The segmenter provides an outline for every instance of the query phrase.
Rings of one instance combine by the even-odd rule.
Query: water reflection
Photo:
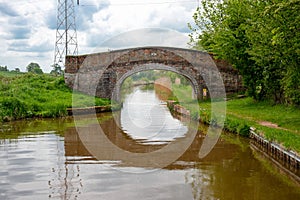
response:
[[[156,95],[154,90],[142,90],[139,88],[135,88],[133,92],[127,96],[123,104],[123,107],[121,111],[121,128],[127,135],[135,140],[139,140],[142,144],[165,144],[176,139],[177,138],[184,137],[188,130],[187,126],[183,125],[183,123],[177,119],[173,117],[164,102],[161,101]]]

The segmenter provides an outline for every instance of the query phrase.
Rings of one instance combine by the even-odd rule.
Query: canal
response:
[[[249,140],[229,133],[223,133],[214,147],[205,158],[199,158],[199,151],[204,140],[206,127],[200,124],[196,127],[189,121],[171,114],[163,101],[160,100],[153,89],[142,89],[138,86],[126,96],[122,109],[114,113],[103,113],[95,115],[77,116],[75,123],[73,118],[53,119],[37,119],[6,123],[0,127],[0,199],[110,199],[182,199],[186,200],[192,199],[300,199],[300,186],[287,177],[268,160],[250,146]]]

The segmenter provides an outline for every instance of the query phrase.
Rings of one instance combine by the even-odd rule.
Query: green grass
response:
[[[184,106],[185,108],[189,110],[193,119],[197,119],[199,114],[199,108],[197,100],[192,98],[192,87],[189,85],[177,85],[173,84],[172,87],[173,96],[168,99],[177,101],[180,105]]]
[[[274,105],[268,102],[257,102],[250,98],[243,99],[236,99],[227,101],[227,110],[225,122],[224,127],[226,130],[246,136],[249,134],[249,126],[256,128],[260,134],[265,136],[268,140],[273,141],[280,144],[286,148],[300,153],[300,109],[295,107],[288,106],[282,105]],[[199,104],[201,108],[200,111],[200,115],[204,121],[206,123],[210,124],[212,119],[211,115],[210,110],[211,103],[207,101],[205,102],[200,102]],[[279,125],[279,128],[273,128],[264,126],[258,123],[262,121],[267,121]]]
[[[191,101],[192,97],[192,87],[189,85],[177,85],[173,84],[172,86],[172,90],[173,94],[180,102],[185,103]]]
[[[274,105],[268,102],[257,102],[250,98],[228,101],[227,104],[228,114],[238,115],[251,121],[267,121],[272,122],[276,124],[280,127],[298,132],[300,135],[300,109],[295,107],[283,105]]]
[[[0,76],[5,77],[14,77],[24,74],[23,72],[18,72],[4,71],[0,71]]]
[[[72,90],[65,86],[64,77],[57,77],[46,74],[40,75],[28,73],[22,73],[24,74],[6,72],[0,74],[0,121],[7,121],[26,118],[37,117],[59,117],[67,115],[66,107],[72,107],[72,97],[73,93]],[[76,99],[76,103],[73,106],[78,107],[85,107],[97,105],[97,106],[110,104],[110,101],[85,95],[78,92],[74,93]]]

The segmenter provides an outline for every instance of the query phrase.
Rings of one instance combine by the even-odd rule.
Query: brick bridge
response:
[[[72,88],[90,95],[106,98],[120,100],[120,89],[123,82],[126,78],[137,72],[148,70],[166,70],[174,72],[184,76],[189,80],[198,99],[203,99],[203,89],[206,88],[210,97],[215,98],[226,96],[223,94],[233,93],[242,90],[241,76],[230,65],[223,61],[213,59],[212,56],[204,52],[194,50],[177,48],[163,47],[143,47],[139,48],[133,48],[93,54],[76,56],[66,56],[65,81],[68,87]]]

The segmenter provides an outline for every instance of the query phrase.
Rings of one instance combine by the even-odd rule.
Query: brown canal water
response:
[[[125,100],[123,108],[120,112],[98,114],[96,120],[93,115],[81,116],[74,122],[73,118],[58,119],[28,120],[3,124],[0,130],[0,199],[102,199],[112,200],[127,199],[137,200],[142,199],[234,199],[300,199],[300,186],[285,176],[267,160],[249,146],[249,140],[230,134],[223,133],[217,143],[209,154],[203,158],[199,158],[199,150],[205,137],[204,133],[207,127],[200,125],[196,129],[195,135],[189,133],[191,129],[186,121],[177,119],[171,115],[165,105],[158,99],[153,91],[136,89]],[[189,142],[184,142],[187,137]]]

